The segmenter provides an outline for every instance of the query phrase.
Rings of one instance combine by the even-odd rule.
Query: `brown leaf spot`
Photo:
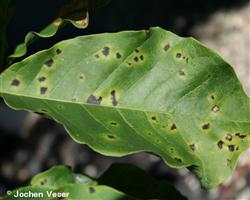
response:
[[[176,124],[173,123],[170,129],[173,130],[177,129]]]
[[[223,147],[224,142],[221,140],[217,143],[217,145],[219,148],[220,149],[224,148]]]
[[[110,52],[110,48],[108,47],[104,47],[102,51],[102,52],[104,56],[108,56]]]
[[[182,159],[176,157],[174,158],[177,162],[182,163]]]
[[[177,53],[176,56],[176,58],[179,58],[177,59],[181,58],[182,54],[181,53]]]
[[[141,60],[144,60],[144,56],[142,54],[140,57]]]
[[[107,135],[109,139],[115,139],[115,136],[110,134]]]
[[[89,193],[94,193],[95,191],[96,190],[92,187],[89,187],[88,189]]]
[[[168,44],[166,44],[163,49],[165,51],[167,51],[170,47],[170,45]]]
[[[94,96],[92,95],[90,95],[87,101],[87,103],[92,104],[101,104],[102,99],[101,95],[98,99]]]
[[[116,58],[119,59],[121,58],[121,55],[118,51],[116,54]]]
[[[43,77],[39,77],[38,80],[40,82],[44,82],[46,79],[46,77],[42,76]]]
[[[179,70],[178,73],[180,76],[185,76],[185,72],[183,70]]]
[[[202,129],[206,130],[209,129],[210,125],[208,122],[206,125],[205,123],[202,127]]]
[[[232,168],[231,164],[231,160],[229,159],[227,159],[227,166],[231,168]]]
[[[111,96],[112,104],[113,106],[117,106],[118,102],[116,99],[116,94],[115,90],[112,90],[111,92]]]
[[[241,139],[245,138],[247,136],[239,133],[234,134]]]
[[[194,150],[195,152],[195,144],[190,144],[189,146],[193,152]]]
[[[110,122],[111,126],[117,126],[117,123],[113,121]]]
[[[40,94],[42,94],[42,95],[46,93],[48,88],[46,87],[41,87],[40,90]]]
[[[11,83],[12,86],[18,87],[20,85],[20,81],[16,79],[14,79]]]
[[[44,64],[49,67],[51,67],[52,66],[54,62],[53,59],[48,59],[50,60],[47,60]]]
[[[96,58],[100,58],[99,54],[96,54],[95,56]]]
[[[225,138],[226,140],[231,141],[232,139],[232,135],[231,134],[227,134],[227,136]]]
[[[62,52],[62,50],[58,48],[57,50],[56,48],[56,53],[59,54],[63,53]]]
[[[235,148],[235,145],[228,145],[228,147],[229,151],[233,152]]]
[[[217,113],[219,111],[219,107],[216,105],[214,106],[213,106],[211,110],[215,113]]]
[[[139,50],[137,49],[134,50],[136,51],[134,52],[139,53]]]
[[[154,116],[152,116],[151,119],[155,121],[156,121],[156,117]]]
[[[139,59],[136,55],[136,57],[134,57],[134,61],[137,62],[139,61]]]

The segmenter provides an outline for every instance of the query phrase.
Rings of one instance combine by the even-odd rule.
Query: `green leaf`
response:
[[[165,181],[161,181],[157,180],[142,170],[132,165],[128,164],[113,164],[102,176],[98,178],[98,184],[102,185],[106,185],[116,189],[137,198],[144,199],[160,199],[164,200],[168,199],[181,200],[185,199],[175,188]]]
[[[15,5],[15,0],[3,0],[1,1],[0,2],[0,70],[5,64],[5,59],[6,55],[7,45],[6,31],[8,23],[13,11],[14,3]]]
[[[37,39],[42,38],[49,38],[54,36],[59,30],[61,28],[67,24],[68,23],[72,24],[75,27],[79,29],[85,29],[88,25],[88,11],[87,13],[88,7],[88,1],[86,0],[74,0],[69,4],[67,4],[62,7],[59,13],[59,17],[57,18],[50,24],[44,28],[39,32],[36,32],[32,31],[27,34],[23,43],[19,44],[16,48],[13,54],[9,56],[9,64],[10,64],[17,58],[24,56],[27,52],[27,47],[36,41]]]
[[[124,199],[128,200],[143,199],[173,199],[172,197],[177,200],[184,200],[185,198],[180,195],[172,186],[163,181],[157,181],[141,170],[130,165],[119,164],[111,167],[103,176],[98,179],[98,183],[86,176],[73,173],[69,168],[62,166],[56,166],[46,171],[35,176],[32,180],[30,186],[25,187],[14,190],[8,195],[0,199],[7,200],[17,199],[14,195],[18,193],[28,193],[37,194],[41,193],[42,200],[51,199],[49,195],[50,192],[64,194],[69,194],[67,199],[76,200],[80,199],[113,200]],[[142,181],[147,181],[143,183],[136,181],[131,177],[138,178],[142,178]],[[119,180],[120,177],[125,175],[128,176],[128,180]],[[145,194],[142,194],[143,191],[136,191],[137,189],[144,190]],[[123,170],[126,170],[125,174]],[[117,177],[114,175],[120,175]]]
[[[49,50],[41,51],[18,63],[13,65],[0,76],[0,93],[9,107],[43,113],[51,117],[63,125],[76,142],[86,144],[96,151],[105,155],[116,156],[122,156],[136,152],[145,151],[158,155],[170,166],[177,168],[188,167],[199,177],[203,186],[207,188],[213,188],[231,175],[236,165],[240,153],[250,147],[250,101],[244,92],[231,66],[215,53],[192,38],[182,38],[160,28],[153,28],[148,31],[128,31],[117,33],[110,33],[78,37],[74,39],[64,41],[57,44]]]

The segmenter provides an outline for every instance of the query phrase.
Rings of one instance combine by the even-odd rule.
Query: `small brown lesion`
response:
[[[87,100],[87,103],[92,104],[101,104],[102,100],[102,97],[101,96],[98,98],[93,95],[90,95]]]
[[[178,73],[180,76],[185,76],[185,72],[183,70],[179,70]]]
[[[56,52],[58,55],[62,53],[62,50],[58,48],[57,50],[56,48]]]
[[[40,90],[40,94],[42,95],[46,94],[46,93],[48,89],[47,87],[41,87]]]
[[[20,81],[18,79],[14,79],[11,83],[11,87],[12,86],[18,87],[20,85]]]
[[[91,187],[88,188],[89,193],[95,193],[95,188]]]
[[[117,126],[117,123],[115,121],[111,121],[110,124],[112,126]]]
[[[209,123],[205,123],[207,124],[202,125],[202,129],[205,130],[209,129],[210,128],[210,124]]]
[[[218,145],[219,149],[222,149],[224,144],[225,143],[221,140],[217,142],[217,147]]]
[[[103,48],[102,53],[104,56],[108,56],[110,52],[110,48],[106,46],[106,47]]]
[[[242,139],[246,137],[247,136],[240,133],[236,133],[235,136],[240,137],[238,138]]]
[[[170,49],[170,44],[166,44],[163,49],[164,51],[168,51],[169,47]]]
[[[46,81],[46,77],[42,76],[38,78],[39,83],[40,82],[42,82]]]
[[[54,60],[52,59],[47,60],[44,64],[48,67],[50,67],[54,64]]]
[[[180,59],[182,56],[182,54],[180,53],[176,53],[176,58]]]
[[[219,112],[220,109],[219,108],[217,105],[214,105],[211,110],[215,113]]]
[[[112,104],[113,106],[117,106],[118,104],[118,102],[116,98],[116,94],[115,90],[112,90],[110,94],[111,94],[111,98]]]
[[[121,55],[118,51],[116,54],[116,58],[119,59],[121,58]]]
[[[143,60],[144,60],[144,56],[142,55],[140,55],[140,59]]]
[[[227,159],[227,166],[231,168],[232,170],[232,161],[229,159]]]
[[[193,152],[194,152],[196,148],[195,144],[190,144],[189,146]]]
[[[228,145],[228,149],[231,153],[232,152],[235,150],[235,145]]]
[[[233,138],[231,134],[227,134],[225,138],[226,140],[231,141],[232,141],[232,137]]]
[[[134,61],[137,62],[139,61],[139,59],[136,55],[136,57],[134,57]]]
[[[117,138],[113,135],[109,134],[108,133],[107,137],[112,140],[113,139]]]
[[[170,129],[172,130],[176,130],[177,128],[176,124],[174,123],[172,124]]]
[[[174,158],[177,162],[182,163],[182,159],[177,157]]]

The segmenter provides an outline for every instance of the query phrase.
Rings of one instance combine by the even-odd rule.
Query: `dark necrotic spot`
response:
[[[89,187],[88,189],[89,193],[94,193],[95,191],[96,190],[92,187]]]
[[[38,80],[40,82],[44,82],[46,79],[46,77],[42,76],[43,77],[39,77]]]
[[[181,53],[177,53],[176,56],[176,58],[181,58],[182,54]]]
[[[138,57],[134,57],[134,61],[137,62],[139,61],[139,58]]]
[[[195,152],[195,144],[190,144],[189,146],[193,152],[194,150]]]
[[[139,53],[139,50],[137,49],[134,50],[136,51],[134,52]]]
[[[189,63],[189,58],[186,58],[186,63]]]
[[[212,95],[211,94],[211,99],[214,100],[216,98]]]
[[[144,60],[144,56],[142,54],[140,57],[141,60]]]
[[[184,76],[185,74],[186,73],[182,70],[179,70],[178,73],[180,76]]]
[[[156,119],[156,117],[154,115],[151,119],[155,121]]]
[[[84,75],[80,75],[80,79],[84,79]]]
[[[116,99],[116,94],[115,90],[112,90],[111,92],[111,96],[112,104],[113,106],[117,106],[118,102]]]
[[[115,139],[115,136],[110,134],[107,135],[109,139]]]
[[[15,87],[19,86],[20,82],[19,80],[15,79],[14,79],[11,84],[13,86],[17,86]]]
[[[177,124],[172,124],[171,129],[171,130],[175,130],[177,128],[176,125]]]
[[[111,126],[116,126],[118,124],[116,122],[112,121],[111,123],[110,121]]]
[[[216,105],[214,106],[213,106],[211,110],[215,113],[217,113],[219,111],[219,107]]]
[[[165,50],[163,51],[167,51],[170,47],[170,45],[168,44],[166,44],[163,49]]]
[[[102,52],[104,56],[108,56],[110,51],[110,48],[108,47],[104,47],[102,51]]]
[[[225,138],[226,140],[231,141],[232,139],[232,135],[231,134],[227,134]]]
[[[101,95],[98,99],[94,96],[92,95],[90,95],[87,101],[87,103],[92,104],[101,104],[102,99]]]
[[[217,144],[217,145],[221,150],[223,147],[224,142],[222,140],[221,139]]]
[[[227,166],[231,168],[232,168],[231,164],[231,160],[229,159],[227,159]]]
[[[235,146],[233,145],[228,145],[228,147],[229,151],[233,152],[235,148]]]
[[[100,57],[99,54],[96,54],[95,57],[98,58]]]
[[[40,90],[40,94],[45,94],[47,90],[47,87],[41,87]]]
[[[239,149],[239,146],[236,146],[236,151],[240,150]]]
[[[127,61],[126,63],[130,66],[131,64],[132,63]]]
[[[174,159],[180,163],[182,163],[182,159],[175,157]]]
[[[121,55],[118,51],[116,54],[116,58],[118,59],[121,58]]]
[[[62,52],[61,49],[56,49],[56,53],[59,54],[63,53]]]
[[[242,139],[246,137],[247,136],[239,133],[236,133],[235,135]]]
[[[41,185],[45,185],[47,183],[47,179],[46,178],[44,179],[40,182]]]
[[[49,67],[51,67],[52,66],[54,62],[53,59],[48,59],[50,60],[47,60],[44,64]]]
[[[207,130],[205,129],[209,129],[210,125],[208,122],[206,125],[205,123],[202,127],[202,129]]]

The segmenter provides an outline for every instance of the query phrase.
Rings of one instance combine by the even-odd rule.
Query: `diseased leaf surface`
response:
[[[56,166],[46,171],[35,176],[31,181],[31,185],[26,187],[20,188],[15,190],[10,194],[0,199],[5,200],[9,200],[16,199],[15,194],[28,192],[35,194],[42,193],[42,195],[39,199],[43,200],[52,199],[58,199],[77,200],[82,199],[111,200],[115,200],[156,199],[161,199],[162,195],[165,199],[173,199],[172,197],[177,200],[184,200],[185,198],[181,195],[170,185],[162,181],[157,181],[141,170],[133,166],[129,165],[118,164],[113,166],[101,177],[95,181],[88,177],[83,175],[74,173],[68,168],[64,166]],[[114,175],[123,175],[124,173],[124,168],[129,169],[125,173],[129,177],[125,182],[122,180],[118,181],[118,177],[114,177]],[[146,183],[139,183],[135,185],[133,180],[132,177],[139,177],[146,181],[148,185],[143,185]],[[55,196],[51,196],[51,191],[55,194],[64,194],[64,198],[56,198]],[[111,175],[115,179],[109,179]],[[145,189],[150,189],[150,193]],[[140,189],[140,191],[136,191],[136,189]],[[142,195],[143,191],[145,194]],[[133,189],[131,188],[137,186]]]
[[[70,3],[63,6],[60,11],[59,15],[54,21],[44,28],[39,32],[32,31],[28,33],[25,37],[24,42],[18,45],[15,50],[13,54],[9,56],[9,64],[13,63],[13,61],[17,58],[24,56],[27,52],[27,50],[28,46],[35,42],[37,39],[42,38],[49,38],[54,36],[59,30],[61,28],[67,24],[68,23],[72,24],[75,27],[79,29],[83,29],[87,27],[88,25],[88,4],[87,6],[88,0],[75,0]]]
[[[65,126],[73,139],[79,143],[87,144],[96,151],[106,155],[121,156],[141,151],[153,152],[158,155],[169,165],[176,168],[189,167],[200,179],[203,186],[209,188],[216,186],[231,174],[236,165],[239,154],[250,147],[250,101],[244,92],[231,66],[215,53],[192,38],[182,38],[160,28],[153,28],[148,31],[131,31],[85,36],[61,42],[48,50],[42,51],[12,66],[2,74],[0,78],[1,87],[0,93],[8,105],[16,109],[23,109],[46,114]]]

